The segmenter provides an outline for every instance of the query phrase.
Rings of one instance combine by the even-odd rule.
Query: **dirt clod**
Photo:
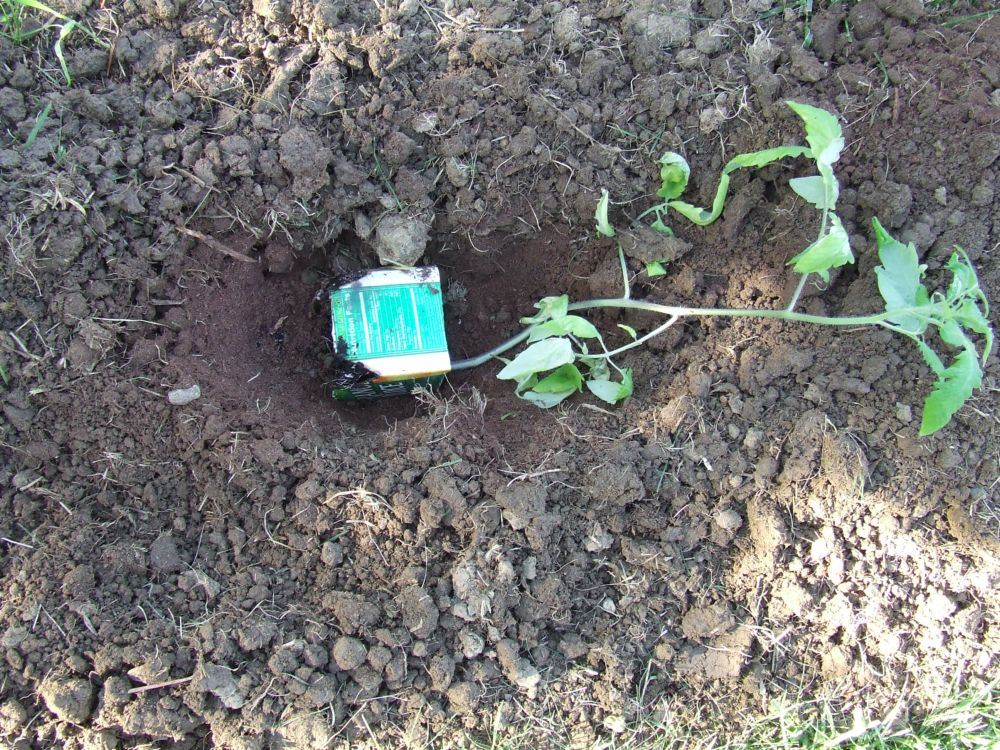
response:
[[[93,709],[96,696],[96,689],[87,679],[75,677],[65,677],[63,678],[49,678],[40,685],[39,692],[47,707],[59,720],[78,724],[86,721],[90,716]]]

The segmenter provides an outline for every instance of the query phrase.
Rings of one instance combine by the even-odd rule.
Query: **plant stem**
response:
[[[808,278],[810,274],[805,272],[801,278],[786,309],[790,312],[794,311],[806,284]],[[825,235],[829,214],[829,207],[824,207],[821,218],[821,222],[816,242],[819,242]],[[828,206],[832,197],[829,190],[828,186],[824,186],[826,201]]]
[[[806,284],[807,280],[810,275],[809,272],[801,275],[797,286],[786,309],[789,312],[793,312]]]
[[[679,319],[685,317],[717,317],[773,319],[843,327],[862,327],[876,325],[901,333],[906,333],[890,323],[890,319],[913,315],[923,318],[929,318],[927,306],[900,309],[866,316],[851,316],[829,317],[799,313],[786,309],[774,310],[715,308],[697,308],[667,305],[644,300],[617,298],[603,298],[572,303],[568,307],[568,311],[608,308],[639,310],[670,316],[671,320],[637,340],[608,354],[612,356],[620,352],[635,347],[660,333]],[[479,356],[452,363],[452,370],[463,370],[479,366],[511,349],[526,340],[533,327],[528,327],[511,338]]]

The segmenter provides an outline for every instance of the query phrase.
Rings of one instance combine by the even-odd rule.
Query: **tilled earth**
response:
[[[129,0],[123,4],[64,0],[51,3],[95,32],[73,31],[63,45],[73,82],[67,86],[52,49],[56,28],[19,45],[0,36],[0,177],[2,209],[0,495],[0,742],[12,747],[128,747],[323,748],[353,739],[417,746],[442,730],[514,736],[532,723],[535,746],[586,746],[638,721],[736,728],[733,716],[761,717],[776,696],[826,697],[879,714],[925,710],[960,683],[997,674],[1000,551],[998,358],[989,359],[983,389],[941,434],[917,438],[920,405],[932,377],[914,349],[887,332],[826,330],[755,321],[689,323],[623,358],[636,371],[636,394],[620,409],[595,408],[582,397],[560,411],[535,410],[495,382],[496,365],[453,377],[439,394],[362,406],[337,405],[328,397],[331,354],[318,294],[339,273],[374,265],[401,234],[443,270],[453,356],[473,356],[512,334],[539,296],[568,292],[576,299],[622,293],[614,244],[593,240],[593,210],[601,187],[610,191],[619,228],[653,201],[660,152],[682,150],[692,164],[691,200],[709,203],[722,164],[735,153],[803,140],[798,122],[782,101],[796,98],[837,112],[845,129],[840,209],[860,260],[804,299],[809,312],[858,314],[878,309],[870,218],[917,246],[933,282],[956,244],[971,256],[988,296],[1000,300],[1000,204],[995,195],[1000,145],[1000,17],[947,26],[944,21],[981,10],[977,3],[855,2],[825,6],[809,18],[761,0],[645,0],[571,3],[294,0]],[[796,283],[784,262],[813,239],[816,217],[786,186],[809,167],[791,162],[736,176],[723,220],[705,230],[677,222],[680,251],[660,280],[643,275],[643,247],[625,242],[636,295],[700,305],[778,307]],[[609,313],[594,318],[607,332],[654,321]],[[167,403],[167,391],[199,384],[202,397],[184,406]]]

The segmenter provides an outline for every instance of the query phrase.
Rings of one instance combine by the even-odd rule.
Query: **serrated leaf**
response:
[[[926,266],[920,264],[913,244],[906,245],[894,239],[884,228],[875,217],[873,223],[881,266],[875,268],[879,290],[885,302],[885,308],[887,312],[900,309],[917,307],[927,303],[928,297],[927,291],[921,281]],[[890,318],[890,322],[909,332],[920,333],[926,328],[927,322],[914,315],[902,314],[896,317]]]
[[[661,261],[654,261],[646,264],[646,272],[651,277],[658,277],[666,275],[667,272],[665,267]]]
[[[829,232],[793,258],[787,263],[794,267],[796,271],[803,274],[810,273],[818,273],[825,281],[829,281],[829,270],[853,262],[854,257],[850,247],[849,238],[839,218],[833,214]]]
[[[584,379],[578,368],[572,364],[567,364],[560,367],[537,383],[532,389],[535,393],[561,393],[565,391],[575,392],[582,389]]]
[[[572,335],[578,338],[599,338],[600,334],[596,327],[583,317],[574,315],[564,315],[534,326],[527,341],[532,342],[555,336]]]
[[[818,165],[830,166],[836,162],[844,145],[841,127],[836,117],[828,111],[806,104],[790,101],[785,102],[803,121],[806,133],[806,140],[810,147],[809,151]]]
[[[497,378],[505,380],[520,380],[535,373],[551,370],[573,361],[575,357],[571,342],[564,338],[550,338],[530,345],[516,357],[498,373]]]
[[[952,417],[971,395],[974,389],[980,387],[982,380],[982,374],[976,353],[964,348],[956,357],[950,366],[941,373],[932,391],[926,398],[924,407],[919,435],[924,436],[932,434],[946,425]]]
[[[623,372],[623,380],[620,382],[615,382],[608,380],[587,380],[586,385],[589,391],[598,398],[610,404],[615,404],[631,395],[633,391],[633,384],[632,371],[627,368]]]
[[[947,297],[952,300],[979,290],[978,278],[975,270],[964,255],[954,251],[947,264],[947,268],[952,272],[953,276],[948,288]]]
[[[795,178],[789,179],[789,185],[795,193],[818,209],[831,208],[835,207],[835,197],[832,205],[828,205],[827,187],[823,178],[820,174],[807,177]]]
[[[608,190],[601,188],[601,197],[598,201],[595,213],[596,230],[598,234],[609,238],[614,237],[616,233],[614,228],[610,223],[608,219],[608,212],[610,196]]]
[[[923,340],[915,339],[917,345],[922,357],[936,376],[940,376],[946,369],[944,364],[938,355]]]
[[[557,405],[576,392],[575,390],[570,390],[557,393],[539,393],[533,390],[529,390],[519,394],[519,397],[541,408],[551,408]]]
[[[984,365],[992,351],[994,336],[992,326],[984,312],[975,300],[967,299],[959,309],[957,319],[962,326],[984,336],[986,340],[984,350],[981,358]]]
[[[657,191],[656,195],[670,201],[684,192],[688,183],[690,172],[690,166],[684,157],[675,152],[666,152],[659,159],[660,168],[661,186]]]
[[[957,348],[974,349],[972,343],[957,320],[952,319],[941,322],[939,325],[939,334],[942,340],[947,344]]]

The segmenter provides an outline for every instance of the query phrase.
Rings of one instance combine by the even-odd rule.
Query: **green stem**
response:
[[[805,272],[801,277],[790,301],[786,309],[790,312],[794,311],[797,304],[804,289],[810,274]],[[825,207],[822,213],[821,222],[816,242],[822,239],[826,231],[829,213],[829,208]],[[829,205],[831,197],[829,187],[824,184],[824,189],[827,205]]]
[[[716,308],[697,308],[667,305],[643,300],[616,298],[604,298],[572,303],[568,307],[568,311],[611,308],[638,310],[671,316],[671,320],[637,340],[603,356],[613,356],[620,352],[635,347],[660,333],[680,318],[691,317],[763,318],[844,327],[860,327],[877,325],[896,332],[911,335],[890,323],[890,319],[913,315],[926,320],[933,319],[927,306],[906,308],[865,316],[848,316],[828,317],[795,312],[787,309],[773,310]],[[511,338],[479,356],[452,363],[452,370],[463,370],[479,366],[517,346],[529,337],[532,327],[528,327]]]

